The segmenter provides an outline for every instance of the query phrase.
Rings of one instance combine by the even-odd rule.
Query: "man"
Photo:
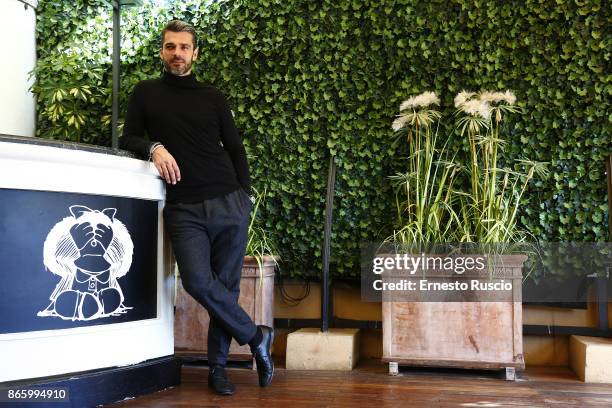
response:
[[[225,367],[232,336],[240,344],[249,344],[256,361],[260,387],[270,385],[274,369],[270,351],[274,336],[273,329],[265,326],[256,326],[247,314],[238,304],[240,278],[247,238],[247,231],[251,207],[249,170],[245,151],[233,120],[232,114],[222,94],[216,88],[198,83],[192,73],[192,64],[198,57],[197,37],[194,28],[185,22],[173,19],[162,31],[162,46],[160,54],[165,70],[160,79],[142,81],[136,85],[130,99],[121,143],[121,147],[151,159],[167,185],[166,206],[164,210],[164,221],[170,237],[185,290],[207,309],[211,319],[208,333],[209,385],[218,394],[231,396],[234,392],[234,386],[227,377]],[[146,132],[150,140],[143,138]]]

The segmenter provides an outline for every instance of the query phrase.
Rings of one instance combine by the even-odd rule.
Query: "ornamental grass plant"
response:
[[[521,109],[515,105],[516,97],[512,92],[491,92],[485,91],[478,94],[463,91],[456,96],[455,103],[457,122],[457,132],[461,138],[467,137],[469,146],[469,164],[466,169],[469,186],[468,191],[457,191],[458,199],[458,210],[460,214],[459,235],[459,242],[494,243],[515,243],[527,241],[529,232],[518,224],[517,216],[520,210],[521,201],[529,183],[535,176],[546,176],[546,163],[523,159],[516,161],[514,167],[499,167],[506,142],[503,132],[504,120],[512,114],[522,114]]]
[[[448,146],[450,137],[439,136],[441,114],[429,106],[439,104],[439,99],[434,93],[428,92],[409,98],[400,105],[400,113],[391,125],[400,137],[405,136],[408,147],[407,170],[390,177],[396,188],[397,219],[393,234],[386,241],[401,244],[428,243],[467,243],[492,244],[525,242],[530,233],[518,224],[521,201],[529,183],[536,176],[544,176],[547,164],[526,159],[520,159],[511,167],[500,165],[506,141],[504,137],[506,118],[513,114],[521,114],[520,108],[515,105],[516,98],[512,92],[462,92],[455,97],[456,128],[452,137],[467,138],[469,149],[469,160],[466,166],[460,165],[455,154],[449,158]]]
[[[406,159],[407,170],[391,177],[396,193],[397,227],[388,241],[399,243],[449,242],[454,240],[455,226],[458,221],[453,204],[455,197],[453,186],[459,169],[452,160],[448,160],[447,140],[439,147],[439,120],[442,114],[431,107],[439,104],[439,99],[434,92],[426,92],[403,102],[400,107],[400,114],[393,123],[393,129],[398,132],[398,137],[405,138],[408,149],[408,155]]]
[[[254,199],[251,215],[248,227],[247,240],[245,256],[251,256],[255,258],[260,270],[263,271],[263,257],[270,256],[273,260],[276,266],[277,264],[279,251],[269,233],[264,227],[262,221],[259,216],[259,210],[262,206],[265,200],[266,194],[266,190],[261,192],[254,188],[252,188]]]

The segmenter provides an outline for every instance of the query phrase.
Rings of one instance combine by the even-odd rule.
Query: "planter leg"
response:
[[[506,380],[509,381],[515,381],[516,379],[516,372],[514,367],[507,367],[505,368],[505,372]]]
[[[389,362],[389,375],[394,376],[400,375],[399,374],[399,366],[397,362]]]

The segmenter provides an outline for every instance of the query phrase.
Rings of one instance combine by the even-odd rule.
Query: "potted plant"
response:
[[[440,243],[476,243],[486,256],[485,277],[480,270],[480,277],[499,282],[504,279],[512,283],[512,292],[502,301],[486,302],[473,293],[466,301],[436,302],[427,300],[415,302],[383,301],[383,361],[389,362],[390,373],[397,373],[397,364],[475,368],[506,368],[508,378],[514,378],[514,368],[524,369],[522,343],[521,270],[527,256],[507,253],[513,243],[526,241],[529,233],[516,224],[520,203],[529,182],[535,175],[544,171],[543,163],[521,160],[516,164],[524,171],[499,166],[499,156],[503,150],[502,123],[506,115],[519,112],[512,92],[461,93],[455,99],[458,135],[466,137],[469,148],[469,165],[460,165],[448,152],[448,140],[440,147],[438,143],[438,121],[441,115],[430,107],[440,102],[434,93],[425,93],[411,98],[400,105],[400,114],[393,124],[393,129],[406,137],[409,152],[406,172],[392,177],[396,184],[397,228],[388,240],[396,245],[416,245],[428,248]],[[452,277],[458,281],[471,277],[467,274]],[[467,181],[468,188],[461,189],[460,180]],[[451,276],[438,276],[445,280]]]
[[[259,210],[265,199],[265,193],[253,189],[255,198],[248,230],[248,238],[241,278],[239,304],[248,313],[255,323],[273,327],[273,305],[275,269],[278,258],[272,255],[279,253],[263,226],[259,215]],[[183,357],[206,358],[209,318],[207,311],[184,290],[181,284],[179,271],[176,282],[176,301],[174,330],[175,338],[175,353]],[[229,359],[237,361],[247,361],[253,359],[248,345],[240,346],[232,339],[229,354]]]

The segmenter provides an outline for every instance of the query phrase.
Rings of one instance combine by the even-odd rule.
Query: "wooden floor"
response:
[[[545,368],[529,367],[516,382],[507,382],[495,373],[480,371],[406,369],[402,367],[398,377],[387,376],[387,366],[377,362],[368,362],[359,366],[351,372],[313,371],[290,371],[277,367],[273,382],[270,387],[263,389],[257,385],[256,372],[245,368],[235,368],[227,370],[237,389],[235,395],[228,397],[216,396],[207,387],[208,370],[205,366],[185,365],[182,372],[182,384],[177,387],[112,405],[112,407],[138,407],[155,408],[178,407],[285,407],[289,408],[312,407],[348,407],[352,408],[373,407],[538,407],[612,407],[612,384],[584,384],[567,368]]]

